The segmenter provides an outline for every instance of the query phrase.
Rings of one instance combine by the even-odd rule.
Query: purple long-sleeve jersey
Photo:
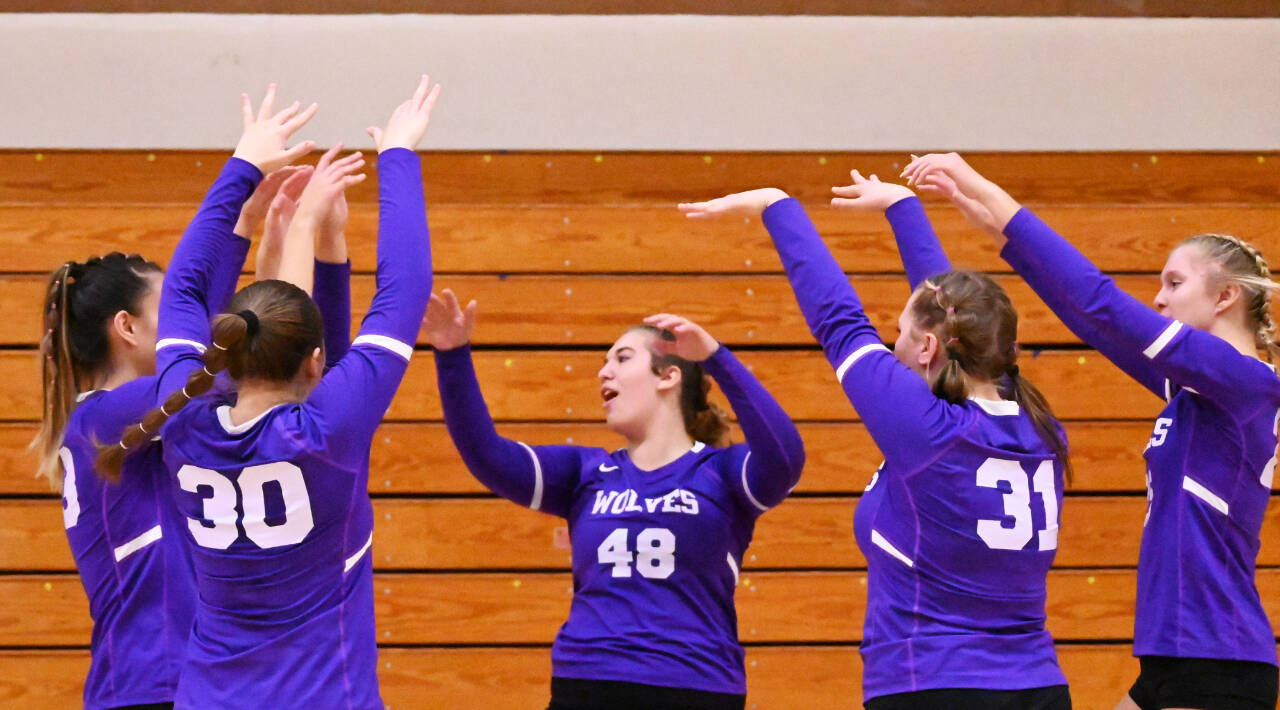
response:
[[[84,392],[68,421],[62,449],[64,523],[93,619],[90,669],[84,688],[84,706],[88,710],[172,701],[194,613],[196,591],[190,557],[172,501],[158,443],[149,443],[124,461],[120,484],[111,484],[95,473],[96,444],[120,441],[124,428],[138,421],[167,393],[157,376],[145,376],[108,391]],[[227,163],[185,232],[175,254],[176,261],[165,276],[165,290],[200,290],[218,305],[230,298],[250,243],[231,234],[237,215],[262,176],[253,165],[234,159]],[[187,312],[166,316],[190,319],[207,325],[207,312]],[[186,259],[191,253],[217,253],[216,260]]]
[[[1021,209],[1004,229],[1009,239],[1001,254],[1075,334],[1169,404],[1158,416],[1144,455],[1147,463],[1148,509],[1140,548],[1134,654],[1241,660],[1277,664],[1276,642],[1255,585],[1255,565],[1260,546],[1260,533],[1276,467],[1277,425],[1280,421],[1280,381],[1273,367],[1240,352],[1221,338],[1161,315],[1123,292],[1084,256],[1028,210]]]
[[[1016,402],[971,399],[956,405],[936,397],[924,379],[897,360],[881,341],[848,280],[796,199],[785,199],[770,206],[763,215],[805,318],[885,459],[860,500],[854,519],[855,537],[868,563],[868,599],[861,652],[864,662],[863,698],[937,688],[1012,690],[1066,684],[1045,626],[1046,577],[1055,555],[1062,493],[1062,465]],[[890,213],[909,274],[917,281],[950,269],[931,231],[917,229],[924,215],[911,210],[914,199]]]
[[[193,629],[174,704],[178,708],[240,708],[244,707],[382,709],[377,680],[372,593],[372,506],[366,490],[371,439],[407,368],[431,286],[431,267],[419,160],[413,151],[392,148],[379,155],[380,201],[377,290],[357,339],[304,402],[279,405],[250,420],[233,425],[229,404],[215,397],[201,397],[173,416],[163,429],[164,461],[191,548],[199,593]],[[174,364],[200,358],[195,347],[174,347]]]
[[[625,451],[575,446],[533,446],[499,437],[483,399],[467,347],[437,352],[438,379],[447,427],[470,471],[492,491],[518,504],[567,519],[571,541],[574,594],[569,615],[551,648],[554,677],[616,681],[735,694],[745,693],[744,653],[738,639],[734,594],[742,561],[758,516],[784,500],[799,478],[804,461],[803,441],[783,409],[723,345],[702,365],[721,387],[738,417],[747,442],[720,449],[698,441],[685,455],[656,470],[640,469]]]

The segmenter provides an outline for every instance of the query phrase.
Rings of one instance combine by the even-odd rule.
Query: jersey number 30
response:
[[[631,577],[631,565],[634,558],[637,571],[645,578],[654,579],[666,579],[674,572],[675,562],[675,536],[670,530],[662,528],[647,528],[639,532],[636,538],[636,553],[628,551],[628,528],[618,528],[608,535],[597,549],[598,563],[603,564],[613,564],[612,576],[616,578]]]
[[[203,521],[188,517],[188,527],[196,543],[207,548],[226,549],[238,539],[240,525],[248,539],[263,549],[300,543],[314,526],[312,512],[304,477],[296,465],[285,461],[245,467],[235,482],[218,472],[186,464],[178,471],[178,480],[182,490],[197,494],[201,486],[211,488],[212,494],[203,501]],[[278,483],[284,503],[285,517],[283,522],[272,526],[266,521],[265,488],[269,482]],[[238,497],[242,502],[244,517],[239,520],[236,505]]]
[[[1007,482],[1011,491],[1003,494],[1004,515],[1013,520],[1013,527],[1007,527],[1004,520],[980,519],[977,523],[977,533],[990,549],[1009,550],[1022,550],[1031,539],[1033,531],[1030,491],[1034,490],[1042,499],[1046,528],[1038,531],[1038,551],[1056,550],[1058,533],[1058,505],[1052,461],[1042,461],[1030,479],[1017,461],[989,458],[976,470],[976,485],[988,488],[998,488],[1000,482]]]

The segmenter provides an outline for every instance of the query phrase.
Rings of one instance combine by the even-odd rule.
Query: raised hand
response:
[[[394,110],[385,128],[371,126],[366,129],[374,140],[376,148],[379,153],[391,148],[405,148],[415,151],[425,133],[431,113],[441,90],[440,84],[431,87],[429,76],[424,74],[421,78],[419,84],[412,97],[401,104]]]
[[[943,154],[930,154],[914,158],[903,171],[902,176],[906,178],[909,185],[915,185],[921,192],[941,194],[949,198],[965,215],[969,221],[998,239],[1003,240],[1003,228],[1019,209],[1020,205],[999,186],[982,176],[955,152]]]
[[[287,147],[288,140],[295,132],[309,121],[319,107],[314,103],[300,111],[300,103],[296,101],[288,107],[273,114],[276,85],[271,83],[255,116],[248,94],[241,94],[243,131],[233,155],[254,165],[265,175],[272,173],[314,149],[314,142],[305,140],[292,148]]]
[[[305,173],[308,177],[312,169],[310,166],[286,166],[266,175],[250,197],[242,207],[234,232],[240,236],[251,239],[263,223],[283,186],[299,173]],[[301,183],[305,186],[305,178]]]
[[[470,341],[474,329],[477,303],[474,299],[470,301],[465,308],[461,308],[455,294],[449,289],[444,289],[440,295],[431,294],[424,320],[424,327],[429,341],[436,350],[450,350],[466,344]]]
[[[335,209],[334,203],[341,198],[345,204],[344,190],[361,182],[368,176],[359,172],[364,166],[363,154],[354,152],[340,158],[337,157],[343,146],[340,142],[324,154],[318,162],[311,178],[299,199],[298,214],[312,221],[316,228]]]
[[[911,189],[901,185],[881,182],[875,174],[865,179],[858,170],[852,170],[851,175],[853,183],[847,186],[832,187],[832,192],[837,196],[830,201],[835,208],[874,211],[883,211],[898,201],[914,196]]]
[[[701,362],[712,356],[720,347],[719,343],[702,328],[688,319],[672,314],[661,313],[646,317],[643,322],[672,335],[673,339],[664,337],[656,339],[655,346],[661,351],[671,353],[690,361]]]
[[[787,198],[788,194],[778,188],[763,188],[734,194],[703,202],[681,203],[676,207],[689,218],[703,219],[729,215],[739,215],[758,216],[769,206],[776,202]]]
[[[255,280],[278,279],[284,244],[289,227],[297,211],[299,199],[313,172],[312,166],[300,166],[280,187],[272,200],[266,216],[263,236],[258,245],[255,263]]]

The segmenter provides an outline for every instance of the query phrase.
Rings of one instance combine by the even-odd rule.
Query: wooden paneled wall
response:
[[[759,220],[687,222],[673,203],[777,184],[802,198],[887,336],[908,293],[891,234],[881,216],[836,212],[824,206],[829,186],[844,183],[849,169],[895,175],[904,156],[886,154],[429,153],[424,160],[437,285],[481,301],[475,360],[500,432],[526,441],[615,446],[620,442],[601,425],[595,374],[606,346],[627,326],[650,312],[671,311],[695,317],[740,354],[798,421],[807,446],[809,464],[794,498],[761,519],[737,594],[748,664],[750,708],[858,707],[860,699],[858,644],[865,598],[865,562],[852,542],[850,515],[880,457],[808,334]],[[383,694],[391,708],[448,707],[533,708],[547,698],[550,642],[567,611],[570,592],[564,522],[491,497],[467,474],[441,424],[430,350],[422,344],[374,446],[370,485],[377,517],[374,553]],[[0,694],[0,704],[14,708],[74,707],[86,668],[90,621],[65,540],[57,500],[30,476],[34,466],[24,447],[34,433],[40,392],[35,352],[42,274],[64,260],[121,248],[164,261],[226,155],[210,152],[8,152],[0,154],[0,307],[10,321],[0,332],[0,520]],[[1130,651],[1136,561],[1145,504],[1142,450],[1160,403],[1075,339],[998,258],[992,244],[945,205],[929,208],[953,262],[998,273],[1020,308],[1025,373],[1041,386],[1068,427],[1078,476],[1065,501],[1058,564],[1050,578],[1049,620],[1079,708],[1111,707],[1137,673]],[[1272,154],[970,154],[970,160],[1064,232],[1138,298],[1151,299],[1166,252],[1184,238],[1201,230],[1233,232],[1280,256],[1280,157]],[[373,288],[376,193],[371,180],[353,191],[350,229],[355,309],[365,309]],[[1258,584],[1273,620],[1280,624],[1280,516],[1273,506],[1264,529]]]

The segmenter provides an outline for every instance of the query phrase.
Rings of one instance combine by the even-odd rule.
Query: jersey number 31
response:
[[[989,458],[976,470],[976,485],[988,488],[998,488],[1000,482],[1007,482],[1011,491],[1003,494],[1005,520],[981,519],[977,522],[977,533],[990,549],[1007,550],[1022,550],[1032,538],[1033,528],[1030,494],[1032,490],[1041,496],[1044,511],[1045,529],[1038,531],[1038,551],[1056,550],[1058,533],[1058,501],[1056,493],[1053,463],[1048,460],[1042,461],[1030,479],[1019,463],[1011,460]],[[1013,527],[1006,527],[1006,520],[1013,519]]]

